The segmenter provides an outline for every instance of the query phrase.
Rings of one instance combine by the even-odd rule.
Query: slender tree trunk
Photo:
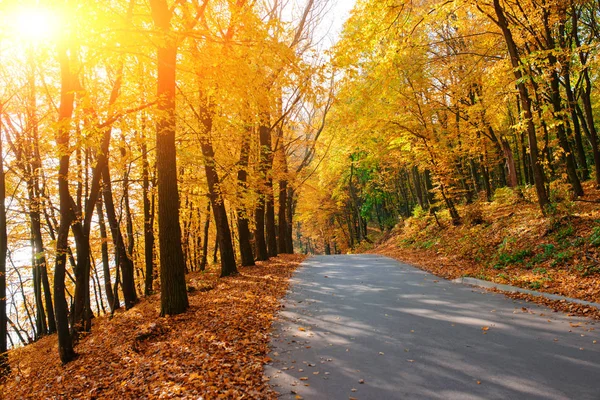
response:
[[[255,265],[254,258],[250,241],[250,232],[247,211],[243,203],[243,196],[248,189],[247,180],[247,170],[249,162],[250,142],[252,130],[250,128],[243,137],[242,142],[237,178],[238,184],[238,190],[240,191],[241,203],[237,210],[237,222],[241,260],[241,266],[251,266]]]
[[[508,176],[509,178],[507,183],[509,187],[514,188],[518,186],[518,179],[517,175],[516,164],[514,160],[514,155],[509,143],[505,138],[501,138],[502,149],[508,171]]]
[[[116,308],[120,308],[120,302],[117,296],[116,300],[113,295],[113,291],[111,279],[108,245],[108,240],[102,204],[102,198],[99,198],[96,205],[99,222],[99,226],[101,239],[101,251],[103,270],[105,291],[110,309],[111,313]]]
[[[144,223],[144,248],[145,270],[145,280],[144,293],[147,296],[153,293],[153,283],[155,267],[154,262],[154,247],[155,239],[153,226],[154,218],[153,208],[149,196],[150,188],[149,169],[148,154],[146,138],[142,136],[142,189],[143,201]]]
[[[129,258],[133,260],[135,244],[133,229],[133,220],[130,206],[129,183],[129,170],[128,166],[125,166],[125,170],[123,174],[123,201],[125,208],[126,231],[127,233],[127,253]],[[124,146],[125,139],[123,136],[122,140],[123,142],[120,150],[122,157],[123,165],[125,165],[126,153]]]
[[[273,182],[272,178],[269,177],[267,181],[267,194],[265,216],[266,242],[267,240],[267,252],[269,257],[277,257],[277,243],[275,219],[274,194]]]
[[[286,221],[287,225],[286,230],[286,235],[285,239],[286,243],[286,249],[289,254],[294,254],[293,233],[293,220],[295,205],[295,192],[293,188],[288,186],[287,192],[286,211]]]
[[[206,214],[206,218],[204,226],[204,233],[203,237],[204,237],[202,253],[202,258],[200,266],[200,271],[204,271],[206,267],[207,263],[208,253],[208,241],[209,231],[211,216],[210,209],[211,211],[211,203],[210,198],[207,204]]]
[[[90,286],[91,261],[90,260],[90,245],[89,236],[84,230],[80,221],[77,221],[72,224],[72,231],[75,239],[77,252],[77,265],[75,269],[75,282],[76,280],[74,299],[74,305],[72,313],[72,329],[75,335],[81,328],[87,333],[91,328]]]
[[[556,128],[556,132],[560,145],[563,150],[563,157],[566,163],[567,174],[575,196],[583,196],[584,192],[577,173],[577,166],[574,155],[571,149],[567,136],[564,123],[559,123]],[[554,110],[555,118],[564,121],[562,102],[560,91],[560,83],[558,73],[554,67],[550,74],[550,96],[552,105]],[[555,43],[553,35],[551,31],[549,19],[550,18],[548,9],[544,7],[542,11],[542,17],[544,25],[544,34],[548,50],[548,61],[550,65],[557,65],[558,61],[553,52],[555,48]]]
[[[564,70],[563,74],[565,81],[565,88],[567,99],[569,106],[569,112],[571,116],[571,120],[573,125],[573,134],[576,146],[577,162],[578,162],[582,180],[587,181],[590,177],[590,173],[588,168],[586,156],[581,133],[581,128],[576,110],[577,101],[573,92],[571,85],[570,68],[567,66]]]
[[[585,113],[585,117],[582,120],[588,128],[586,132],[588,136],[591,145],[594,160],[595,172],[596,188],[600,188],[600,150],[597,130],[594,121],[594,113],[591,99],[592,89],[592,83],[590,75],[588,63],[589,54],[580,49],[579,54],[580,63],[585,66],[581,73],[583,80],[583,85],[580,91],[580,95]],[[571,14],[572,20],[572,29],[574,33],[574,40],[577,48],[582,48],[578,33],[578,13],[573,9]]]
[[[531,160],[531,164],[533,172],[533,178],[538,198],[538,203],[542,212],[545,213],[546,206],[548,203],[548,197],[546,192],[544,172],[540,163],[537,142],[536,130],[533,120],[531,101],[528,91],[523,80],[523,76],[520,67],[520,57],[503,9],[500,4],[500,0],[493,0],[494,7],[497,18],[496,22],[502,31],[510,55],[513,68],[513,72],[515,76],[526,123],[530,149]]]
[[[104,185],[103,188],[104,204],[106,209],[106,213],[115,249],[116,259],[121,270],[122,280],[122,290],[126,309],[133,307],[138,301],[135,285],[134,272],[134,266],[131,258],[129,258],[117,218],[112,193],[112,185],[108,163],[104,168],[102,175]]]
[[[6,305],[7,301],[6,272],[6,260],[8,245],[6,208],[5,206],[6,190],[3,151],[2,125],[3,117],[3,104],[0,102],[0,378],[7,376],[10,372],[10,366],[8,360],[7,348],[8,324]]]
[[[177,51],[177,40],[171,29],[172,12],[166,0],[150,0],[151,11],[155,26],[159,29],[162,35],[158,49],[157,59],[158,63],[157,86],[158,109],[159,113],[156,129],[156,158],[158,193],[158,209],[160,264],[161,294],[161,315],[172,315],[182,313],[188,308],[189,304],[185,279],[185,267],[181,241],[181,230],[179,218],[179,195],[178,191],[175,137],[176,128],[175,103]]]
[[[237,269],[231,235],[224,202],[220,191],[219,190],[220,183],[214,160],[214,151],[210,142],[206,138],[201,145],[204,158],[205,171],[207,179],[209,191],[209,196],[213,211],[217,233],[217,241],[219,248],[221,259],[221,277],[237,274]]]
[[[65,278],[69,228],[73,220],[74,210],[73,212],[74,203],[69,192],[68,180],[69,170],[69,132],[74,103],[74,92],[76,88],[76,78],[70,70],[70,61],[66,48],[60,48],[59,53],[59,58],[61,74],[61,89],[58,126],[56,141],[59,152],[58,191],[60,202],[59,208],[61,217],[56,239],[55,273],[54,278],[54,299],[55,313],[58,336],[58,343],[59,355],[62,363],[67,363],[76,357],[69,328],[68,307],[65,295]]]
[[[255,229],[256,251],[256,259],[260,261],[268,260],[269,255],[267,245],[265,227],[265,222],[267,209],[268,195],[268,188],[266,184],[267,178],[269,158],[269,154],[271,150],[271,133],[268,124],[268,117],[263,116],[263,120],[259,127],[259,148],[260,146],[258,168],[261,181],[266,188],[260,191],[258,203],[255,213],[256,231]]]

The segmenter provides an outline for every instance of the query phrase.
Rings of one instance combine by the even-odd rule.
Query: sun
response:
[[[56,35],[59,29],[59,19],[57,14],[51,9],[35,7],[29,8],[22,8],[15,11],[12,22],[15,33],[23,39],[31,41],[41,41],[51,39]]]

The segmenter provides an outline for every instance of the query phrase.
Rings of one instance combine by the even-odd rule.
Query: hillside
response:
[[[548,215],[542,216],[535,204],[527,199],[527,192],[522,198],[508,190],[497,192],[493,202],[480,201],[461,207],[460,211],[465,216],[463,224],[456,226],[451,223],[449,214],[438,213],[439,226],[432,215],[419,211],[386,234],[379,234],[378,244],[366,251],[387,255],[412,264],[445,278],[450,279],[466,276],[594,302],[600,300],[600,220],[599,193],[588,184],[585,191],[590,194],[576,201],[565,199]],[[545,300],[550,306],[576,313],[600,316],[593,308],[574,305],[567,305]]]
[[[159,295],[152,295],[130,310],[117,312],[112,320],[106,317],[96,318],[92,332],[81,339],[75,349],[80,354],[77,359],[63,367],[58,356],[56,335],[48,336],[31,345],[11,351],[9,357],[13,373],[2,388],[3,398],[10,399],[70,398],[91,399],[187,398],[260,399],[273,398],[273,394],[262,374],[263,364],[270,360],[267,356],[270,326],[281,297],[285,294],[289,278],[304,257],[290,255],[278,257],[255,267],[242,268],[239,275],[217,280],[216,271],[188,274],[190,308],[188,312],[173,317],[159,318],[160,300]]]

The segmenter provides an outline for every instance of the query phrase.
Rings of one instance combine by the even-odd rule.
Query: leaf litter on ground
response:
[[[79,358],[64,366],[59,362],[56,335],[48,336],[31,345],[11,351],[9,357],[12,373],[3,386],[0,398],[11,399],[69,398],[88,399],[197,399],[201,397],[213,399],[275,399],[276,395],[263,374],[263,365],[271,360],[268,355],[271,324],[280,305],[279,300],[286,293],[289,279],[304,257],[299,255],[282,255],[252,267],[242,267],[239,275],[218,279],[216,269],[203,273],[195,272],[188,275],[188,280],[192,286],[201,285],[215,288],[207,291],[194,291],[190,293],[190,308],[186,313],[170,317],[159,318],[160,302],[159,293],[148,297],[130,310],[117,312],[112,320],[106,317],[95,318],[91,333],[82,337],[76,347]]]

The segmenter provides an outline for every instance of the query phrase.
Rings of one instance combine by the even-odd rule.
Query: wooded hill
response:
[[[537,204],[538,218],[564,216],[573,205],[590,193],[594,199],[600,184],[600,151],[598,147],[598,65],[600,3],[596,1],[526,1],[491,0],[487,1],[360,1],[355,8],[335,49],[334,64],[340,75],[335,103],[328,117],[319,155],[323,160],[299,201],[299,221],[303,222],[304,248],[344,252],[369,239],[370,228],[385,230],[414,215],[429,214],[437,227],[483,222],[463,205],[490,203],[496,197],[515,196],[523,202]]]

